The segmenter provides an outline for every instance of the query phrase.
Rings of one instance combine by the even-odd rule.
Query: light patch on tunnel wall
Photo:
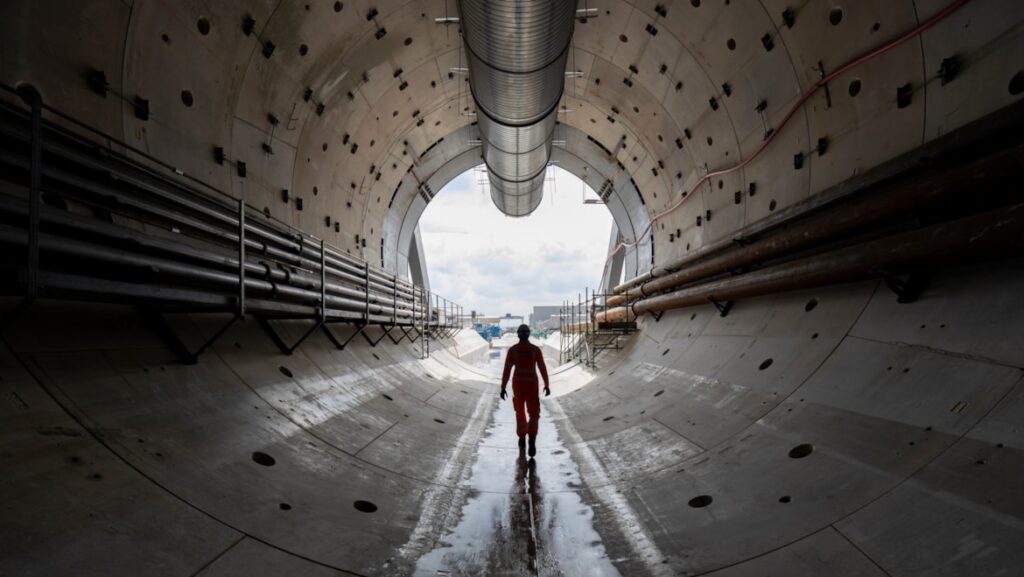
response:
[[[558,168],[549,168],[546,198],[530,217],[512,218],[501,214],[491,202],[484,174],[471,170],[452,180],[429,204],[420,221],[428,274],[433,290],[462,304],[467,315],[471,310],[490,315],[506,314],[527,315],[535,305],[556,305],[585,288],[596,286],[607,253],[612,222],[610,212],[602,204],[584,204],[584,198],[597,199],[596,193],[576,177]]]

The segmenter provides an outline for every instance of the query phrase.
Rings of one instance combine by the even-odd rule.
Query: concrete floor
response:
[[[487,346],[468,330],[422,361],[409,345],[334,349],[318,335],[291,357],[281,355],[252,322],[233,328],[196,366],[180,366],[131,308],[40,301],[5,332],[0,362],[0,485],[0,575],[585,575],[846,576],[1021,575],[1024,502],[1018,481],[1024,477],[1024,371],[1024,260],[950,271],[937,278],[920,301],[901,306],[882,284],[864,283],[740,302],[724,319],[710,306],[677,311],[644,323],[625,350],[604,356],[593,374],[577,366],[552,370],[555,396],[544,400],[539,453],[533,465],[517,456],[510,404],[498,402],[495,362],[486,367]],[[175,323],[190,340],[216,329],[217,318],[178,318]]]

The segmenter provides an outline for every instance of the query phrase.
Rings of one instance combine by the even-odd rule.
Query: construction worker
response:
[[[550,395],[549,380],[540,348],[528,342],[531,331],[528,325],[522,323],[517,330],[519,343],[509,348],[506,356],[502,378],[500,396],[502,401],[508,397],[506,388],[513,365],[516,369],[512,379],[513,387],[513,405],[516,417],[520,451],[526,447],[527,441],[525,437],[529,436],[528,456],[533,457],[536,452],[535,442],[537,433],[540,409],[537,372],[538,367],[544,382],[545,397]]]

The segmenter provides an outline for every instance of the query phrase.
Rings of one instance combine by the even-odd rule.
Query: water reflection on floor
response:
[[[618,576],[618,572],[608,559],[600,537],[593,527],[593,509],[582,500],[578,490],[583,486],[577,469],[543,406],[535,459],[528,459],[516,446],[514,414],[509,400],[497,404],[478,448],[471,474],[464,484],[466,498],[460,512],[452,515],[450,526],[434,550],[418,559],[415,574],[422,576],[516,575],[566,576]],[[491,369],[501,371],[501,358],[490,362]]]

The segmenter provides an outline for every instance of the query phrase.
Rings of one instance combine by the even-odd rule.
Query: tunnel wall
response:
[[[1024,563],[1020,547],[1024,502],[1016,482],[1024,473],[1024,359],[1019,343],[1024,342],[1024,261],[1019,260],[955,269],[935,276],[919,302],[900,304],[883,282],[868,282],[739,301],[724,318],[710,305],[667,312],[658,323],[648,316],[624,357],[606,360],[591,384],[558,399],[565,416],[561,428],[572,428],[590,458],[580,458],[583,479],[600,480],[622,493],[675,574],[729,576],[767,575],[906,576],[1014,575]],[[798,446],[812,446],[812,452],[800,457]],[[691,501],[710,496],[710,505]]]
[[[336,575],[340,569],[362,574],[386,574],[406,561],[396,551],[410,540],[428,493],[440,483],[442,469],[456,466],[460,437],[488,388],[464,358],[486,356],[486,343],[469,330],[446,342],[434,342],[430,359],[420,360],[419,343],[371,347],[360,338],[339,352],[318,332],[292,356],[281,355],[255,322],[236,323],[194,366],[181,365],[133,307],[38,301],[3,334],[6,345],[0,355],[0,455],[6,464],[2,469],[4,522],[0,523],[0,575],[226,575],[268,571],[275,574]],[[197,316],[171,319],[181,338],[194,349],[227,318]],[[286,339],[297,339],[305,328],[300,324],[274,323]],[[355,509],[359,499],[374,503],[375,513]],[[256,451],[270,456],[272,466],[257,464]],[[1,312],[8,314],[17,301],[4,300]]]
[[[402,186],[417,156],[474,121],[463,76],[450,71],[465,65],[456,31],[433,21],[445,15],[445,3],[436,1],[196,3],[153,0],[76,3],[18,0],[0,5],[0,81],[33,83],[45,101],[291,224],[375,263],[382,258],[390,270],[397,245],[381,231],[395,189],[414,196],[416,187]],[[843,6],[820,0],[793,7],[782,1],[643,3],[603,0],[589,5],[598,16],[576,26],[569,66],[582,75],[566,79],[563,122],[593,137],[635,182],[650,216],[677,202],[707,171],[728,167],[747,157],[820,75],[914,28],[953,0],[871,0]],[[763,154],[746,167],[700,188],[682,207],[661,222],[654,236],[655,265],[683,255],[1019,99],[1024,90],[1024,5],[1014,0],[974,0],[928,31],[843,76],[813,96]],[[104,72],[111,91],[100,97],[86,81],[90,69]],[[148,120],[136,116],[135,97],[149,100]],[[949,58],[957,64],[950,80],[937,73]],[[229,162],[217,164],[213,150],[223,147]],[[237,176],[236,162],[246,162],[247,177]],[[909,102],[896,98],[900,88],[909,89]]]

